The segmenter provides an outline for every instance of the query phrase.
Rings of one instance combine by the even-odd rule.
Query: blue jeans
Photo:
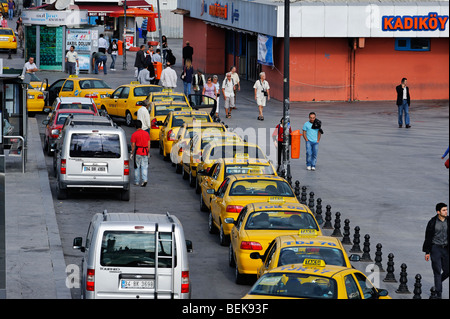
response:
[[[316,166],[318,150],[319,148],[319,143],[315,142],[307,141],[306,144],[306,165],[309,166],[314,167]]]
[[[8,11],[9,19],[12,20],[14,15],[14,9],[8,9]]]
[[[104,74],[107,74],[107,69],[106,64],[107,58],[106,56],[102,56],[95,60],[95,66],[94,73],[97,74],[98,74],[98,68],[99,64],[103,62],[103,68]]]
[[[115,69],[115,63],[117,56],[118,55],[111,54],[112,63],[111,64],[110,69]]]
[[[405,125],[410,125],[409,108],[409,104],[408,106],[407,100],[403,100],[403,101],[402,105],[399,105],[398,108],[398,123],[399,125],[403,125],[403,112],[405,115]]]
[[[136,155],[136,159],[135,157],[137,167],[134,171],[135,179],[135,184],[139,184],[141,178],[143,182],[147,182],[148,174],[148,156],[144,155]]]
[[[183,81],[184,89],[184,94],[188,97],[191,93],[191,83]]]

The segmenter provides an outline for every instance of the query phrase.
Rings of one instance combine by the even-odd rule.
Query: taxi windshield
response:
[[[159,86],[140,86],[135,88],[134,87],[133,93],[134,91],[134,96],[140,96],[145,97],[154,92],[161,92],[163,88]]]
[[[155,252],[156,248],[155,241],[155,232],[112,231],[105,231],[103,235],[100,259],[100,264],[103,266],[130,267],[155,267]],[[159,232],[158,255],[158,268],[172,268],[172,258],[168,258],[172,256],[172,252],[171,233]],[[175,262],[176,267],[176,258],[173,258]]]
[[[245,225],[245,229],[252,230],[288,230],[309,229],[313,229],[318,230],[318,226],[313,218],[310,214],[305,212],[285,211],[263,211],[261,212],[254,212],[250,214]]]
[[[336,248],[317,246],[299,246],[287,247],[280,249],[280,258],[279,256],[278,266],[281,266],[289,264],[302,264],[305,259],[317,259],[324,260],[326,265],[347,266],[345,261],[344,256],[341,250]]]
[[[275,173],[271,165],[248,164],[233,164],[231,165],[226,165],[225,170],[224,176],[226,177],[230,175],[241,174],[245,174],[249,175],[253,174],[264,175],[275,175]]]
[[[210,118],[209,115],[196,114],[192,114],[192,116],[188,114],[185,114],[181,115],[175,115],[172,120],[172,127],[179,127],[183,126],[184,123],[190,123],[194,121],[195,120],[199,122],[210,122]]]
[[[204,131],[214,129],[212,130],[217,130],[218,133],[226,131],[225,130],[225,128],[223,126],[219,127],[216,126],[212,127],[205,125],[197,125],[199,126],[188,127],[187,129],[184,137],[187,138],[192,138],[194,135]]]
[[[81,89],[97,89],[102,88],[107,89],[111,89],[111,87],[102,80],[90,79],[88,80],[80,80],[79,83]]]
[[[334,279],[316,275],[312,275],[300,273],[267,273],[260,278],[253,286],[249,293],[251,295],[266,295],[280,297],[304,298],[325,299],[337,299],[337,285]]]
[[[155,95],[157,96],[153,96],[152,100],[155,101],[170,101],[181,102],[185,102],[186,100],[184,96],[185,95]]]
[[[206,145],[214,141],[220,141],[233,142],[237,142],[241,141],[240,137],[236,136],[229,136],[222,134],[212,134],[214,135],[210,135],[203,137],[202,136],[201,145],[201,149],[204,149]]]
[[[264,159],[266,158],[262,151],[258,147],[246,145],[227,144],[225,145],[219,145],[212,148],[209,156],[209,160],[216,160],[222,158],[259,158]]]
[[[188,110],[191,108],[187,105],[173,105],[167,104],[169,105],[156,105],[155,108],[155,116],[160,116],[167,115],[172,111],[181,111],[186,109]]]
[[[249,179],[234,181],[230,189],[229,196],[272,196],[293,197],[295,196],[292,191],[288,183],[284,181],[276,180],[270,180],[258,179]]]

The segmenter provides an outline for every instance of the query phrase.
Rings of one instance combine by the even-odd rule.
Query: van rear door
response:
[[[149,231],[145,229],[121,230],[105,230],[102,235],[98,237],[101,242],[97,246],[99,250],[95,275],[95,294],[97,298],[159,298],[166,299],[180,297],[174,294],[174,279],[177,266],[177,259],[173,231],[160,231],[156,229]]]

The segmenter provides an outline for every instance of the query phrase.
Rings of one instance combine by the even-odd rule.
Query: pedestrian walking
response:
[[[176,71],[171,68],[171,66],[170,62],[166,62],[166,67],[162,70],[161,75],[160,82],[161,80],[161,85],[167,90],[173,91],[177,86],[177,76]]]
[[[150,70],[153,66],[154,65],[150,65],[140,71],[138,75],[138,80],[140,84],[151,84],[154,78],[155,77],[151,75]]]
[[[150,120],[150,116],[149,112],[148,107],[147,105],[142,104],[140,108],[138,109],[137,114],[137,120],[141,121],[142,127],[141,125],[142,130],[147,131],[145,132],[150,133],[150,124],[151,126]]]
[[[221,93],[219,80],[217,75],[213,75],[213,85],[215,86],[216,92],[216,107],[214,113],[216,119],[220,118],[219,117],[219,107],[220,93]]]
[[[107,68],[106,65],[107,59],[107,55],[103,52],[102,52],[98,51],[100,52],[95,52],[93,55],[94,73],[94,74],[98,74],[99,65],[102,64],[103,64],[103,71],[106,76],[107,72]]]
[[[397,97],[397,101],[396,103],[398,107],[398,124],[400,129],[403,125],[403,115],[404,113],[405,128],[411,128],[410,121],[409,109],[410,103],[410,95],[409,88],[407,85],[407,78],[402,78],[401,83],[400,85],[396,86]]]
[[[284,148],[284,143],[283,145],[284,137],[284,118],[281,118],[280,122],[276,127],[272,135],[272,138],[276,148],[277,148],[277,159],[278,163],[277,172],[280,169],[282,160],[282,156]],[[289,134],[293,133],[292,132],[292,130],[290,126],[289,128]]]
[[[98,42],[98,51],[104,53],[106,53],[106,51],[108,47],[108,41],[105,39],[103,34],[100,34]]]
[[[256,100],[259,109],[259,113],[258,120],[264,120],[263,113],[263,109],[266,105],[266,101],[270,101],[270,88],[269,83],[265,80],[266,78],[265,72],[261,72],[259,75],[260,79],[256,81],[253,87],[254,89],[255,100]]]
[[[235,66],[232,66],[230,69],[231,79],[232,77],[235,86],[234,87],[234,106],[230,109],[236,109],[237,96],[237,92],[240,91],[240,79]]]
[[[234,107],[235,103],[235,85],[231,75],[231,72],[228,72],[222,84],[222,90],[224,101],[224,107],[226,115],[226,119],[231,117],[231,113],[230,109]]]
[[[438,300],[442,298],[442,282],[448,278],[449,274],[449,253],[448,238],[449,232],[448,209],[447,205],[444,203],[438,203],[436,206],[436,216],[430,219],[426,227],[425,238],[422,249],[425,254],[425,260],[428,261],[431,259],[431,263],[434,276],[434,286]]]
[[[15,7],[15,4],[13,0],[8,0],[8,14],[9,20],[13,20]]]
[[[442,156],[441,159],[445,159],[445,158],[449,153],[449,146]],[[449,159],[447,158],[448,159],[444,162],[446,163],[444,164],[447,169],[449,169]]]
[[[163,62],[167,61],[166,60],[167,50],[168,49],[167,38],[165,35],[162,35],[162,48],[163,58]]]
[[[190,46],[190,42],[188,41],[186,41],[186,43],[185,47],[183,47],[182,51],[183,65],[185,65],[187,59],[188,59],[192,62],[193,61],[193,57],[194,51],[192,46]]]
[[[309,112],[309,120],[304,124],[302,129],[303,131],[303,136],[306,142],[306,162],[307,170],[315,171],[316,167],[317,157],[319,147],[319,143],[321,136],[321,128],[314,124],[316,121],[316,114],[313,112]]]
[[[23,47],[24,33],[22,18],[20,16],[16,22],[16,30],[18,34],[19,44],[20,48],[22,48]]]
[[[212,83],[212,77],[208,77],[207,80],[206,85],[203,87],[202,94],[211,98],[216,99],[216,94],[217,94],[216,90],[216,86]]]
[[[155,53],[153,53],[152,57],[152,61],[153,63],[157,62],[162,63],[161,50],[158,48]]]
[[[69,75],[73,75],[76,74],[76,68],[80,67],[79,66],[78,55],[76,51],[75,52],[75,48],[72,44],[70,47],[69,51],[67,51],[65,61],[67,64]]]
[[[183,82],[184,94],[188,97],[191,93],[191,88],[193,77],[194,70],[192,65],[191,60],[187,59],[184,68],[183,66],[183,71],[181,75],[181,78]]]
[[[131,152],[130,159],[134,160],[135,166],[134,174],[135,182],[135,186],[141,185],[141,187],[146,187],[148,180],[148,167],[150,144],[150,138],[149,133],[142,129],[142,124],[140,120],[136,120],[136,131],[132,134],[131,139]],[[140,184],[141,180],[143,182]]]
[[[8,23],[6,19],[4,18],[2,14],[0,14],[0,23],[1,27],[6,28],[8,27]]]
[[[206,84],[206,80],[202,70],[198,69],[197,68],[197,73],[194,75],[192,83],[192,89],[194,90],[194,94],[196,94],[195,99],[195,104],[200,106],[201,102],[201,95],[203,90],[203,86]]]
[[[118,45],[116,40],[114,39],[111,44],[110,47],[110,53],[112,61],[110,66],[110,70],[115,71],[116,71],[115,67],[115,63],[118,55]]]
[[[141,26],[141,31],[142,37],[144,41],[144,44],[147,44],[147,30],[148,32],[147,28],[148,20],[147,18],[144,18],[142,23]]]
[[[138,76],[140,71],[146,67],[145,56],[145,45],[141,45],[139,51],[137,51],[135,59],[134,67],[137,68],[137,72],[136,77]]]

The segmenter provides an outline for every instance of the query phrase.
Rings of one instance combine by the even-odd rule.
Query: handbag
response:
[[[446,168],[449,169],[449,159],[447,159],[444,165],[445,165]]]

